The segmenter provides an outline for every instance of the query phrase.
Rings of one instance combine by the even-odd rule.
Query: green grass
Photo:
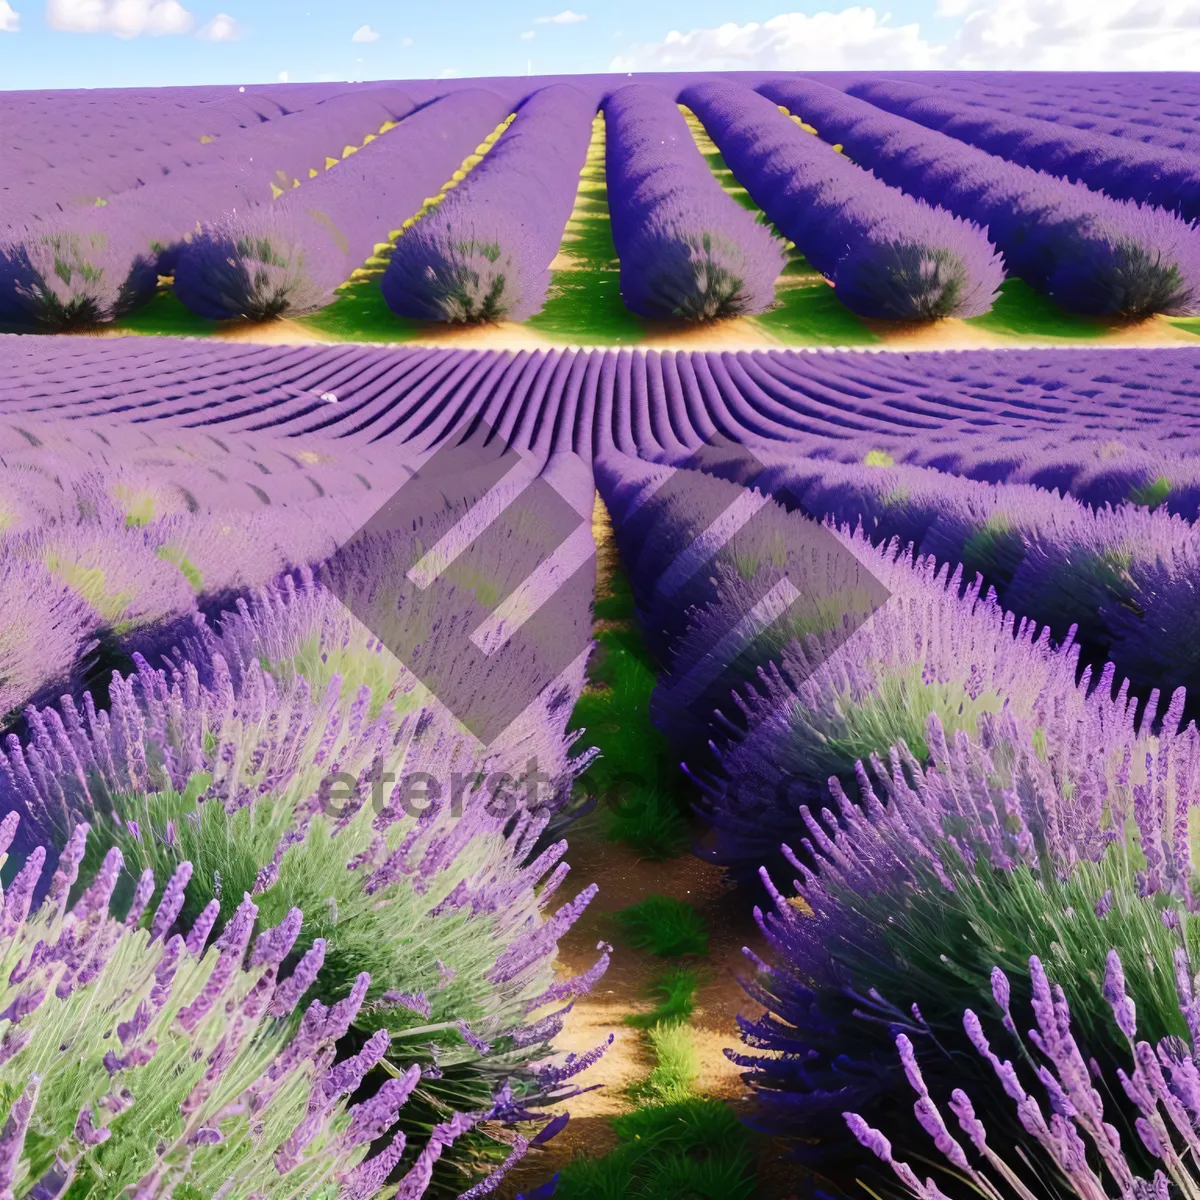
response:
[[[608,813],[606,833],[608,840],[625,844],[645,860],[658,862],[677,857],[684,853],[689,843],[689,828],[681,812],[678,798],[672,793],[653,786],[636,785],[629,788],[625,794],[615,799]]]
[[[630,622],[636,619],[636,613],[631,585],[626,574],[620,570],[614,571],[609,583],[609,595],[597,600],[594,606],[594,615],[597,620]],[[648,657],[643,653],[644,659]]]
[[[659,978],[649,989],[651,996],[656,998],[655,1008],[646,1013],[631,1013],[624,1016],[624,1023],[631,1027],[649,1030],[657,1025],[687,1022],[694,1011],[700,980],[695,970],[685,967],[676,967]]]
[[[668,744],[649,719],[649,700],[657,682],[655,667],[643,644],[641,633],[629,620],[632,615],[632,595],[625,575],[615,572],[611,596],[596,603],[597,618],[624,621],[624,626],[597,632],[598,653],[589,666],[589,678],[599,688],[582,694],[574,709],[570,729],[585,728],[587,741],[601,750],[601,756],[585,773],[580,785],[605,801],[608,840],[624,843],[645,859],[658,862],[680,855],[688,847],[689,833],[679,789],[679,774]]]
[[[1010,278],[1002,284],[999,295],[992,309],[982,316],[966,319],[964,324],[997,334],[1021,338],[1031,336],[1088,342],[1103,338],[1112,332],[1112,327],[1098,319],[1066,313],[1059,308],[1045,295],[1035,291],[1020,279]]]
[[[644,1106],[611,1122],[621,1141],[611,1152],[597,1159],[578,1158],[562,1170],[554,1200],[749,1200],[754,1194],[752,1135],[722,1102],[694,1096],[667,1104]]]
[[[655,894],[640,902],[614,913],[613,917],[623,931],[626,941],[635,948],[644,949],[660,957],[676,957],[689,954],[707,955],[709,951],[707,928],[703,917],[692,905],[666,896]]]
[[[646,1031],[657,1061],[648,1078],[630,1089],[630,1096],[635,1099],[655,1103],[674,1103],[685,1099],[691,1094],[693,1085],[700,1075],[700,1058],[691,1029],[685,1023],[667,1022],[655,1025]]]

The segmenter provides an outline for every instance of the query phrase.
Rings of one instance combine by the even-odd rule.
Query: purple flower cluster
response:
[[[167,1196],[184,1181],[209,1193],[264,1194],[281,1185],[312,1195],[331,1185],[339,1195],[370,1195],[354,1188],[372,1170],[381,1186],[399,1156],[390,1148],[379,1151],[422,1073],[415,1065],[403,1076],[403,1087],[387,1084],[352,1106],[348,1102],[387,1047],[387,1034],[375,1034],[356,1055],[346,1056],[339,1044],[364,1003],[369,977],[345,1000],[329,1007],[314,999],[292,1020],[315,981],[322,945],[286,974],[282,964],[302,925],[299,911],[259,934],[253,954],[246,956],[259,908],[246,896],[211,948],[205,932],[174,933],[178,894],[173,879],[161,896],[150,934],[109,911],[123,858],[115,847],[74,905],[68,905],[89,829],[80,824],[47,889],[37,887],[46,854],[41,846],[28,856],[3,897],[3,924],[13,966],[0,995],[7,1031],[0,1045],[0,1074],[13,1101],[0,1135],[0,1185],[12,1196],[15,1179],[24,1176],[27,1195],[58,1195],[73,1181],[101,1170],[113,1185],[145,1198]],[[12,812],[0,825],[0,854],[9,848],[19,823]],[[143,905],[156,889],[152,872],[137,888]],[[170,1134],[164,1138],[163,1110],[175,1113]],[[367,1155],[372,1148],[387,1156],[385,1168]],[[479,1117],[462,1113],[454,1119],[473,1124]]]
[[[694,321],[762,312],[774,303],[774,284],[784,262],[779,241],[725,193],[696,146],[686,122],[667,90],[633,83],[610,94],[604,108],[606,128],[606,177],[612,234],[621,263],[621,291],[626,307],[644,318]]]
[[[1159,313],[1182,315],[1200,311],[1200,236],[1181,217],[1158,208],[1114,199],[1092,192],[1086,187],[1009,162],[814,81],[792,78],[763,84],[759,91],[818,128],[821,138],[844,144],[847,154],[886,182],[988,228],[988,235],[1004,256],[1006,268],[1068,310],[1100,316],[1134,318]]]
[[[1005,273],[999,255],[978,226],[888,186],[788,120],[768,99],[738,84],[710,82],[688,86],[679,97],[702,121],[735,175],[777,229],[794,242],[809,263],[832,282],[839,300],[864,317],[899,320],[976,316],[989,311]]]
[[[1107,1087],[1111,1108],[1106,1112],[1103,1086],[1108,1083],[1075,1035],[1069,1004],[1061,986],[1051,983],[1039,957],[1029,958],[1034,1026],[1023,1043],[1011,1012],[1009,978],[997,967],[993,973],[993,994],[1021,1066],[1030,1065],[1041,1090],[1024,1080],[1018,1065],[995,1051],[975,1011],[966,1010],[961,1023],[974,1049],[992,1070],[971,1095],[961,1087],[953,1090],[946,1105],[979,1165],[954,1133],[929,1088],[907,1033],[897,1033],[895,1044],[911,1089],[917,1097],[913,1113],[941,1156],[983,1194],[993,1197],[1029,1197],[1034,1172],[1047,1169],[1058,1189],[1082,1199],[1113,1194],[1162,1199],[1174,1194],[1188,1195],[1197,1185],[1193,1158],[1200,1149],[1199,1080],[1195,1059],[1196,1022],[1189,955],[1179,948],[1175,963],[1179,1007],[1188,1024],[1189,1039],[1165,1038],[1156,1045],[1137,1037],[1134,1002],[1126,993],[1121,959],[1115,950],[1108,953],[1104,995],[1132,1056],[1132,1068],[1115,1072],[1121,1088]],[[944,1195],[934,1178],[921,1179],[909,1164],[894,1157],[889,1139],[855,1113],[846,1112],[845,1120],[854,1137],[893,1170],[911,1194],[923,1200],[937,1200]],[[1002,1091],[1019,1120],[1020,1146],[993,1136],[976,1112],[982,1090]],[[1120,1131],[1122,1095],[1133,1116],[1132,1130]]]
[[[435,211],[423,217],[399,239],[380,284],[385,301],[401,317],[457,323],[527,319],[541,309],[550,280],[549,265],[555,257],[573,207],[591,135],[594,104],[587,94],[562,83],[536,90],[520,107],[513,122],[477,166],[448,194]]]
[[[509,112],[508,103],[492,91],[469,89],[455,92],[409,115],[399,124],[312,181],[283,194],[275,203],[210,205],[200,218],[209,223],[180,250],[174,266],[175,293],[192,311],[207,318],[263,320],[313,309],[335,300],[334,289],[346,281],[403,222],[417,212],[428,197],[435,196],[468,155]]]
[[[1100,131],[1075,129],[1033,117],[1011,114],[979,104],[966,106],[922,83],[881,80],[851,85],[846,91],[880,108],[946,134],[1009,161],[1053,175],[1081,182],[1094,190],[1116,198],[1141,202],[1179,213],[1188,222],[1200,217],[1200,156],[1195,151],[1183,152],[1111,137]]]

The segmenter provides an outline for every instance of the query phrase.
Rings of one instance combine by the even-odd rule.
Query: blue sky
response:
[[[575,9],[512,0],[438,0],[416,4],[366,0],[0,0],[0,88],[46,88],[290,81],[485,76],[666,69],[766,68],[770,69],[988,67],[1183,69],[1200,61],[1200,0],[898,0],[873,8],[864,2],[796,4],[787,0],[640,0],[570,0]]]

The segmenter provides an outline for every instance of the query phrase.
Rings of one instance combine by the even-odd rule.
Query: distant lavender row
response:
[[[28,94],[4,97],[6,133],[12,147],[5,161],[9,171],[0,183],[0,212],[11,218],[16,212],[13,206],[23,194],[44,201],[95,203],[96,199],[211,156],[222,137],[295,111],[303,105],[293,102],[283,106],[256,93],[227,88],[215,96],[168,96],[164,93],[137,93],[119,98],[97,99],[86,93],[45,93],[42,106],[31,103]]]
[[[1194,520],[1200,500],[1200,352],[1188,348],[875,354],[840,352],[470,352],[343,345],[287,347],[165,339],[61,339],[0,336],[0,455],[28,446],[40,419],[71,418],[61,428],[125,421],[152,440],[184,426],[224,439],[283,435],[301,450],[306,436],[360,447],[412,439],[432,445],[463,409],[454,397],[477,397],[490,422],[550,450],[590,455],[602,445],[649,456],[698,445],[716,436],[753,445],[787,443],[794,452],[842,462],[911,463],[993,482],[1023,482],[1069,491],[1093,505],[1131,500],[1159,504]],[[558,398],[554,421],[537,419],[546,398]]]
[[[703,468],[735,483],[755,488],[804,514],[861,532],[879,548],[893,541],[971,580],[980,573],[986,588],[994,588],[1005,611],[1049,627],[1056,639],[1064,642],[1071,628],[1093,661],[1114,663],[1119,674],[1143,689],[1200,691],[1200,627],[1191,628],[1200,616],[1200,530],[1180,518],[1128,504],[1094,511],[1072,498],[1023,484],[991,484],[949,476],[927,468],[847,465],[759,449],[752,458],[735,448],[726,455],[708,455]],[[676,465],[687,465],[695,455],[681,457]]]
[[[725,193],[697,148],[686,123],[668,91],[636,83],[619,89],[606,102],[606,177],[612,234],[621,264],[621,291],[626,307],[643,317],[692,321],[762,312],[774,303],[774,283],[783,266],[782,248],[771,233]]]
[[[584,92],[561,84],[536,91],[519,109],[514,121],[482,160],[439,205],[400,238],[379,285],[390,309],[405,318],[463,323],[490,320],[525,320],[542,308],[550,281],[549,267],[556,255],[575,202],[579,178],[587,153],[596,106]]]
[[[833,285],[837,296],[850,310],[864,317],[901,320],[977,316],[989,310],[1004,276],[1001,260],[982,229],[884,184],[800,128],[763,97],[737,84],[710,82],[687,87],[679,97],[698,116],[734,174],[766,216]]]
[[[963,106],[957,99],[941,95],[935,89],[912,83],[881,80],[852,85],[847,92],[886,110],[1016,163],[1082,183],[1116,198],[1147,203],[1175,212],[1191,223],[1200,215],[1200,158],[1198,154],[1141,145],[1089,131],[1077,131],[1034,118],[1013,115],[981,105]]]
[[[314,310],[336,299],[334,289],[346,281],[403,222],[418,212],[426,198],[434,197],[466,158],[510,112],[502,96],[481,89],[467,89],[452,94],[418,111],[332,170],[272,202],[242,207],[226,202],[207,204],[204,229],[181,248],[175,263],[175,294],[185,305],[202,317],[259,319]]]
[[[1121,94],[1119,90],[1097,92],[1080,87],[1064,72],[1051,80],[1042,77],[1035,83],[1013,81],[996,74],[983,76],[974,82],[952,73],[948,78],[920,74],[912,77],[969,105],[979,104],[1028,117],[1036,117],[1064,127],[1085,130],[1130,141],[1200,154],[1200,106],[1195,98],[1178,89],[1159,89],[1143,84],[1137,95]]]
[[[1146,316],[1154,313],[1185,314],[1200,311],[1200,235],[1180,218],[1163,210],[1100,196],[1087,188],[1013,164],[812,80],[776,79],[758,90],[817,128],[822,139],[843,144],[848,155],[888,183],[988,228],[989,237],[1004,255],[1006,269],[1048,295],[1065,310],[1101,316]]]
[[[411,99],[395,88],[377,88],[333,97],[300,113],[276,113],[274,121],[264,121],[233,97],[214,107],[227,118],[210,122],[222,136],[207,131],[190,139],[185,157],[161,162],[139,150],[115,149],[99,175],[89,166],[86,182],[73,177],[82,170],[74,160],[35,175],[19,187],[15,180],[4,194],[2,213],[13,226],[40,217],[55,217],[64,212],[82,220],[88,208],[105,208],[124,192],[184,180],[200,188],[225,173],[253,199],[269,198],[271,185],[292,188],[294,179],[325,166],[326,156],[340,157],[347,142],[358,145],[365,133],[375,133],[382,121],[394,120],[414,107]]]

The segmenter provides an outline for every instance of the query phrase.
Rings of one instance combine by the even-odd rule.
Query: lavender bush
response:
[[[1109,1188],[1128,1196],[1161,1197],[1192,1194],[1198,1182],[1194,1157],[1200,1145],[1200,1117],[1197,1113],[1195,1047],[1197,1035],[1192,960],[1186,948],[1176,947],[1174,959],[1180,1011],[1188,1026],[1188,1038],[1166,1037],[1156,1043],[1138,1038],[1135,1002],[1126,991],[1122,959],[1114,949],[1107,956],[1104,991],[1115,1025],[1127,1042],[1133,1067],[1115,1071],[1120,1091],[1087,1059],[1071,1025],[1071,1009],[1061,986],[1052,985],[1038,956],[1028,959],[1035,1026],[1022,1041],[1010,1009],[1012,989],[1008,976],[997,966],[992,973],[993,998],[1024,1071],[997,1053],[973,1010],[965,1011],[962,1024],[976,1052],[993,1069],[992,1091],[998,1084],[1020,1119],[1021,1134],[1015,1143],[989,1136],[988,1123],[978,1116],[979,1099],[956,1087],[944,1107],[954,1115],[962,1137],[956,1137],[927,1084],[907,1034],[896,1035],[896,1047],[916,1099],[914,1114],[947,1163],[978,1192],[991,1197],[1033,1195],[1029,1186],[1053,1186],[1057,1192],[1082,1198],[1109,1194]],[[910,1193],[928,1200],[943,1194],[932,1176],[923,1182],[910,1165],[895,1158],[888,1139],[853,1112],[844,1116],[852,1134],[893,1171]],[[1049,1109],[1048,1118],[1032,1078],[1040,1084]],[[1098,1085],[1105,1085],[1110,1097],[1108,1109]],[[974,1148],[974,1163],[963,1142]]]
[[[1158,313],[1182,315],[1200,311],[1200,238],[1181,218],[1162,209],[1104,197],[1072,183],[1000,159],[812,80],[788,79],[763,84],[759,91],[816,126],[824,140],[841,142],[854,160],[873,171],[885,182],[983,225],[1005,259],[1006,268],[1068,310],[1100,316],[1132,318]]]
[[[1193,942],[1194,880],[1185,826],[1197,779],[1196,727],[1175,733],[1183,698],[1175,698],[1159,739],[1147,737],[1114,773],[1101,751],[1107,740],[1095,720],[1063,720],[1042,733],[1007,714],[983,719],[978,737],[946,737],[941,722],[931,716],[927,734],[935,766],[925,769],[902,745],[858,768],[860,799],[853,804],[832,780],[836,812],[803,809],[810,867],[788,852],[798,877],[795,896],[770,886],[774,910],[758,917],[773,953],[773,966],[752,959],[757,974],[748,991],[768,1009],[763,1019],[741,1021],[747,1052],[731,1056],[748,1069],[766,1126],[803,1141],[796,1148],[845,1186],[847,1168],[884,1190],[838,1133],[842,1112],[856,1112],[868,1122],[885,1121],[901,1156],[923,1154],[928,1107],[918,1104],[913,1122],[896,1115],[913,1063],[941,1103],[958,1087],[973,1095],[991,1071],[977,1059],[959,1021],[964,1007],[983,1005],[984,1026],[991,1024],[992,964],[1011,974],[1014,1004],[1037,994],[1022,968],[1033,954],[1052,964],[1073,1004],[1094,1074],[1121,1063],[1127,1044],[1105,1017],[1110,986],[1090,965],[1112,945],[1129,967],[1141,1021],[1154,1039],[1189,1035],[1188,1009],[1181,1013],[1168,969],[1173,952]],[[983,1117],[1000,1144],[1024,1146],[1034,1130],[991,1099]],[[904,1070],[888,1052],[900,1033],[915,1051]],[[939,1177],[938,1186],[959,1195],[958,1183]]]
[[[426,198],[436,195],[468,155],[509,112],[507,103],[493,92],[475,88],[456,91],[415,112],[342,163],[272,203],[205,215],[210,224],[180,250],[174,266],[176,295],[194,312],[207,318],[262,320],[309,311],[335,300],[334,288],[345,282],[403,222],[418,212]]]
[[[768,230],[726,195],[699,152],[684,119],[668,93],[651,85],[633,84],[615,91],[605,102],[607,187],[613,239],[621,262],[621,291],[626,306],[642,317],[695,321],[762,312],[774,303],[774,283],[783,265],[782,247]]]
[[[156,256],[135,230],[118,229],[111,233],[95,226],[95,220],[59,218],[9,236],[0,246],[0,324],[51,333],[115,320],[152,298],[157,284]]]
[[[144,870],[120,914],[113,911],[114,893],[124,872],[121,852],[113,848],[96,874],[77,883],[88,827],[80,824],[46,887],[46,850],[36,847],[13,877],[4,898],[4,1037],[0,1045],[0,1081],[8,1114],[0,1138],[0,1180],[12,1197],[129,1195],[150,1199],[186,1195],[302,1196],[333,1199],[374,1196],[405,1153],[403,1134],[388,1136],[405,1104],[422,1083],[421,1068],[363,1086],[386,1051],[386,1038],[373,1036],[355,1054],[344,1051],[346,1035],[363,1010],[370,977],[363,973],[345,998],[330,1006],[307,998],[319,974],[325,944],[318,939],[298,961],[291,953],[304,919],[298,909],[255,935],[258,907],[247,895],[211,944],[212,917],[181,925],[178,906],[190,863],[160,881]],[[482,1115],[463,1111],[434,1132],[402,1183],[414,1197],[425,1193],[428,1159]],[[0,824],[0,842],[6,850],[18,827],[12,812]]]
[[[90,696],[26,715],[27,741],[10,738],[0,773],[0,804],[71,854],[82,820],[96,829],[97,852],[115,845],[131,869],[179,879],[174,897],[185,920],[226,927],[237,918],[237,896],[251,894],[264,922],[285,922],[295,908],[312,914],[295,939],[298,953],[323,945],[322,998],[341,1002],[370,974],[354,1029],[401,1073],[420,1069],[423,1084],[401,1118],[400,1129],[413,1141],[449,1121],[459,1142],[445,1151],[438,1179],[474,1183],[505,1146],[488,1132],[497,1125],[547,1120],[537,1106],[566,1097],[572,1080],[600,1051],[555,1064],[550,1046],[572,1001],[604,972],[606,954],[583,976],[559,981],[552,970],[556,943],[591,899],[594,886],[552,911],[548,906],[566,876],[565,842],[544,835],[590,755],[570,755],[566,723],[583,681],[583,657],[550,686],[497,743],[483,748],[309,572],[227,613],[218,633],[199,625],[166,670],[140,660],[132,677],[114,676],[105,711]],[[533,765],[546,776],[540,784],[528,778]],[[373,1179],[380,1187],[396,1159]],[[348,784],[329,785],[339,771]]]
[[[399,239],[379,285],[390,308],[401,317],[457,323],[527,319],[541,309],[550,280],[549,265],[556,255],[573,206],[591,134],[594,103],[585,93],[562,83],[536,90],[521,106],[513,122],[481,161],[433,212],[423,217]]]
[[[903,320],[976,316],[989,311],[1005,273],[999,256],[980,227],[891,188],[792,123],[761,95],[731,82],[708,82],[686,87],[679,98],[700,117],[730,168],[768,218],[834,286],[838,298],[854,312],[872,318]]]

